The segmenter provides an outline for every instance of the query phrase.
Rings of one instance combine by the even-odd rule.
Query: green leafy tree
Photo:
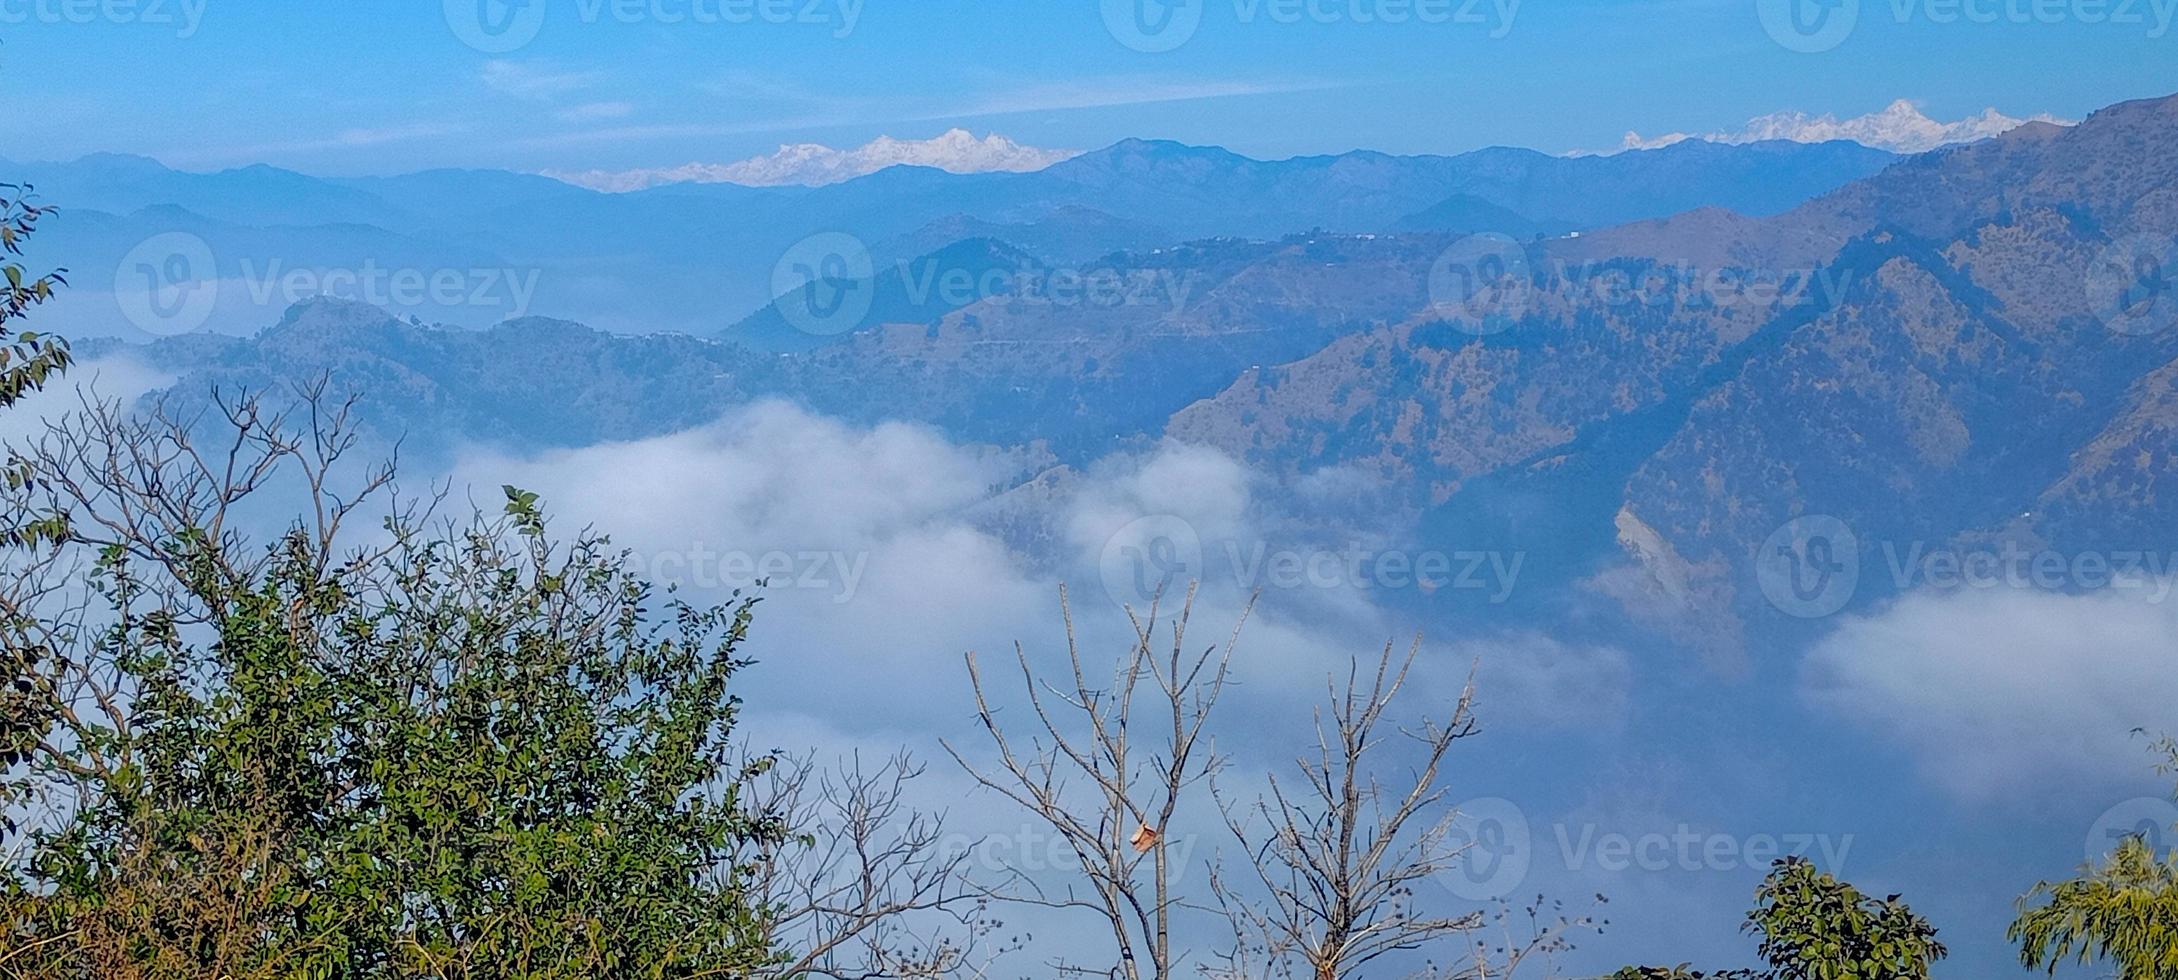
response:
[[[1756,892],[1756,905],[1748,914],[1743,930],[1759,937],[1758,953],[1768,965],[1764,970],[1695,971],[1687,963],[1672,967],[1626,967],[1603,980],[1927,980],[1931,964],[1948,953],[1936,937],[1936,929],[1895,895],[1877,901],[1798,856],[1778,860]]]
[[[744,596],[714,608],[661,600],[595,535],[556,543],[534,496],[509,488],[503,514],[443,522],[416,505],[393,505],[379,530],[349,528],[363,500],[382,500],[391,470],[362,470],[352,491],[336,493],[347,413],[313,402],[299,434],[253,400],[227,406],[232,444],[205,444],[191,426],[104,409],[59,426],[22,458],[8,502],[21,513],[66,515],[64,537],[18,554],[0,594],[0,640],[38,667],[23,687],[57,719],[6,772],[6,807],[40,812],[0,891],[0,976],[51,978],[553,978],[750,976],[784,960],[770,933],[777,910],[748,886],[755,869],[791,843],[788,827],[743,798],[773,760],[742,755],[728,743],[739,704],[730,692],[754,603]],[[300,521],[266,545],[240,534],[237,503],[256,489],[295,481],[316,490]]]
[[[10,407],[57,376],[71,362],[68,347],[60,338],[17,329],[30,310],[55,296],[55,287],[65,284],[64,269],[34,276],[22,263],[24,245],[50,208],[32,203],[29,187],[0,183],[0,309],[0,407]],[[23,763],[28,744],[47,731],[52,719],[30,694],[26,675],[37,667],[0,660],[0,676],[8,680],[5,689],[0,689],[0,767]],[[52,532],[50,521],[26,520],[0,525],[0,543],[26,543]],[[0,840],[13,828],[12,814],[0,813]],[[8,473],[8,479],[20,479],[19,474]]]
[[[2116,967],[2118,980],[2171,980],[2178,977],[2178,850],[2159,855],[2145,835],[2128,836],[2101,862],[2084,865],[2077,877],[2058,882],[2040,881],[2021,901],[2021,913],[2009,929],[2009,939],[2020,944],[2022,963],[2029,969],[2047,968],[2052,974],[2067,960],[2084,965],[2100,961]],[[2178,766],[2178,744],[2166,739],[2157,748],[2171,758],[2161,768],[2167,772]]]
[[[33,308],[53,298],[57,286],[65,285],[65,269],[34,275],[22,263],[24,243],[32,236],[40,219],[52,213],[52,207],[33,203],[30,187],[0,183],[0,277],[5,279],[0,288],[0,407],[10,406],[43,386],[71,363],[67,345],[58,337],[20,330],[16,324]]]
[[[1773,980],[1926,980],[1932,963],[1946,956],[1947,949],[1935,938],[1937,930],[1895,895],[1877,901],[1800,857],[1780,859],[1756,893],[1757,905],[1749,912],[1745,930],[1760,937],[1758,952],[1770,966]]]

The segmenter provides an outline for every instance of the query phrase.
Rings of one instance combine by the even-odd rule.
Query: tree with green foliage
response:
[[[34,275],[22,265],[24,243],[33,235],[39,220],[52,212],[52,207],[33,203],[31,187],[0,183],[0,276],[6,281],[0,285],[0,407],[11,406],[31,392],[38,390],[70,364],[69,348],[61,338],[32,331],[21,331],[15,326],[31,309],[52,299],[57,286],[65,285],[65,269]]]
[[[1745,930],[1760,937],[1758,952],[1769,965],[1772,980],[1926,980],[1931,964],[1947,955],[1946,947],[1935,938],[1937,930],[1895,895],[1877,901],[1798,856],[1779,860],[1758,890],[1756,907],[1749,912]]]
[[[2030,969],[2046,968],[2053,974],[2068,960],[2084,965],[2100,961],[2118,968],[2117,980],[2171,980],[2178,977],[2178,849],[2159,855],[2145,834],[2127,837],[2102,861],[2083,866],[2078,877],[2058,882],[2041,881],[2020,901],[2021,913],[2009,929],[2008,938],[2021,944],[2022,964]],[[2178,742],[2166,739],[2157,746],[2170,759],[2158,768],[2166,772],[2178,769]]]
[[[57,376],[71,363],[68,345],[60,338],[31,331],[18,331],[16,325],[33,308],[53,298],[56,286],[65,285],[65,269],[34,276],[22,265],[23,246],[52,208],[32,203],[31,189],[21,185],[0,184],[0,275],[6,282],[0,286],[0,408],[10,407]],[[25,761],[25,745],[45,731],[50,719],[35,702],[20,671],[5,672],[6,687],[0,690],[0,768]],[[41,521],[0,525],[0,544],[19,544],[33,540],[50,527]],[[0,811],[0,841],[12,827],[12,815]]]
[[[1742,930],[1759,937],[1758,953],[1769,966],[1766,970],[1695,971],[1687,964],[1671,967],[1626,967],[1604,980],[1927,980],[1932,963],[1943,958],[1948,951],[1936,938],[1936,929],[1895,895],[1877,901],[1799,856],[1779,859],[1756,891],[1756,905],[1748,914]]]
[[[0,585],[0,645],[28,670],[18,688],[52,719],[2,771],[0,807],[29,817],[0,877],[0,978],[647,978],[844,975],[837,954],[877,948],[896,912],[947,909],[956,867],[932,856],[938,828],[898,811],[898,769],[857,774],[840,809],[871,819],[838,833],[788,822],[828,808],[821,798],[776,791],[777,758],[731,744],[739,701],[730,693],[756,600],[701,607],[654,595],[601,536],[554,539],[534,494],[508,488],[503,513],[438,520],[434,503],[392,500],[390,467],[349,468],[349,411],[309,393],[300,424],[243,398],[210,427],[103,405],[58,423],[19,456],[0,505],[58,523],[40,544],[12,549]],[[299,488],[303,517],[264,545],[244,534],[243,501],[268,488]],[[884,964],[890,975],[941,975],[964,961],[957,946],[920,945]],[[354,526],[367,501],[388,505],[377,527]]]

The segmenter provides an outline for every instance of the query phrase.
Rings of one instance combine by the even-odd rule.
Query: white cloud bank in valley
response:
[[[2154,588],[2118,588],[2082,595],[2000,588],[1909,595],[1879,613],[1847,619],[1811,651],[1802,678],[1804,694],[1817,706],[1911,752],[1930,779],[1962,798],[1978,799],[2055,784],[2085,788],[2139,779],[2151,761],[2133,730],[2143,726],[2153,733],[2172,726],[2178,688],[2173,637],[2178,637],[2178,601],[2156,601]]]
[[[690,163],[673,167],[629,170],[547,171],[545,175],[573,184],[609,192],[626,192],[675,183],[731,183],[749,186],[819,186],[842,182],[898,165],[930,167],[958,174],[1037,171],[1077,155],[1080,151],[1029,147],[995,133],[980,138],[958,127],[926,140],[903,140],[884,135],[860,147],[842,150],[814,143],[783,145],[774,153],[733,163]]]
[[[1676,132],[1650,137],[1634,132],[1627,132],[1618,150],[1655,149],[1693,138],[1732,145],[1777,139],[1810,144],[1843,139],[1898,153],[1918,153],[1946,145],[1976,141],[1997,136],[2030,122],[2070,124],[2046,113],[2023,118],[2008,116],[1992,108],[1956,121],[1944,122],[1930,117],[1908,100],[1899,99],[1877,112],[1841,120],[1833,114],[1812,115],[1796,111],[1780,111],[1755,118],[1739,129],[1698,134]]]
[[[922,728],[970,717],[962,654],[975,649],[995,668],[1022,641],[1032,659],[1050,667],[1064,654],[1057,595],[1066,582],[1084,650],[1097,660],[1119,654],[1131,635],[1117,597],[1106,586],[1114,542],[1145,520],[1182,520],[1204,540],[1203,588],[1191,631],[1206,643],[1227,637],[1256,583],[1238,579],[1224,556],[1224,541],[1267,542],[1276,550],[1294,541],[1290,518],[1268,505],[1262,476],[1214,450],[1171,444],[1099,459],[1045,495],[1002,494],[1017,466],[913,424],[851,425],[778,401],[736,409],[715,423],[667,436],[524,456],[472,451],[453,468],[453,486],[493,510],[501,483],[537,491],[561,533],[592,524],[632,551],[638,572],[707,600],[759,577],[769,578],[749,651],[761,661],[750,677],[770,711],[819,715],[848,730],[881,725]],[[1242,636],[1236,672],[1250,716],[1285,727],[1307,723],[1307,704],[1351,657],[1373,657],[1388,640],[1405,647],[1415,623],[1380,608],[1368,589],[1269,586]],[[1534,636],[1500,644],[1429,642],[1423,655],[1432,693],[1453,689],[1481,653],[1492,712],[1506,722],[1556,726],[1626,683],[1627,664],[1617,651],[1579,651]],[[1024,555],[1008,542],[1045,541]]]

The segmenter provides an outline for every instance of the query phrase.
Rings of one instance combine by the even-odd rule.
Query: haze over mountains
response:
[[[564,320],[519,319],[480,333],[423,329],[356,305],[306,304],[249,340],[193,336],[159,342],[153,360],[193,379],[267,385],[323,370],[388,397],[374,408],[385,431],[538,447],[650,436],[697,423],[725,406],[778,395],[848,420],[920,420],[963,442],[1028,451],[1015,478],[1042,494],[1112,447],[1168,439],[1214,448],[1295,484],[1330,471],[1382,488],[1369,498],[1429,540],[1518,542],[1559,590],[1526,593],[1542,605],[1603,594],[1631,618],[1682,637],[1724,671],[1736,670],[1745,620],[1773,617],[1745,561],[1779,527],[1801,513],[1834,514],[1878,541],[2020,540],[2079,549],[2178,525],[2178,497],[2160,491],[2177,453],[2178,330],[2113,328],[2091,285],[2114,252],[2168,243],[2178,206],[2178,98],[2115,105],[2070,128],[2034,123],[1995,139],[1900,160],[1850,144],[1681,145],[1607,158],[1564,159],[1505,149],[1440,159],[1359,154],[1268,163],[1175,143],[1126,142],[1034,174],[963,177],[905,168],[802,194],[707,186],[607,196],[508,175],[440,173],[375,181],[318,181],[275,172],[180,176],[139,161],[91,160],[57,171],[53,189],[118,209],[166,194],[224,242],[266,237],[427,250],[438,240],[593,251],[658,258],[660,240],[716,255],[812,229],[848,228],[877,246],[870,311],[839,330],[810,334],[772,305],[709,340],[677,336],[614,337]],[[1531,281],[1485,324],[1450,315],[1433,277],[1464,236],[1528,217],[1513,241]],[[1105,300],[1047,296],[1054,271],[1112,285]],[[272,218],[335,210],[359,222],[304,232]],[[951,297],[931,284],[951,273],[1005,286]],[[79,223],[140,227],[156,210]],[[2126,319],[2169,314],[2166,295]],[[290,189],[245,200],[234,185]]]
[[[2178,563],[2178,308],[2165,270],[2178,267],[2178,97],[2115,104],[2071,126],[2033,121],[1992,138],[1905,157],[1850,142],[1698,141],[1590,158],[1500,148],[1441,158],[1359,153],[1264,162],[1210,147],[1130,139],[1033,172],[961,174],[904,166],[817,187],[684,183],[613,194],[500,170],[328,179],[264,167],[195,175],[129,156],[7,166],[63,211],[39,226],[33,258],[70,269],[64,303],[38,325],[77,336],[86,376],[201,408],[214,389],[281,388],[323,377],[356,393],[373,439],[418,474],[520,484],[651,549],[699,543],[868,556],[856,603],[788,590],[766,609],[788,628],[795,707],[853,705],[841,727],[865,735],[903,714],[960,723],[931,666],[991,630],[1020,634],[1060,580],[1092,597],[1108,550],[1143,513],[1199,533],[1198,571],[1243,596],[1246,547],[1344,555],[1355,549],[1495,557],[1470,567],[1488,587],[1290,589],[1266,602],[1260,680],[1387,622],[1454,640],[1445,662],[1483,658],[1490,721],[1517,732],[1503,767],[1543,773],[1520,805],[1571,827],[1863,832],[1851,874],[1884,886],[1913,872],[1915,905],[1939,912],[1966,976],[2006,975],[2016,953],[1999,940],[2018,881],[2078,862],[2080,828],[2108,804],[2087,794],[1980,824],[1979,804],[2023,781],[2063,782],[2089,756],[2130,773],[2126,728],[2052,747],[2039,734],[2168,715],[2170,605],[2132,602]],[[1690,893],[1742,904],[1745,881],[1717,875],[1610,879],[1628,940],[1605,955],[1677,954]],[[2060,556],[2067,575],[2050,586],[1976,591],[1931,561],[2013,553]],[[1621,783],[1640,808],[1658,782],[1677,781],[1667,816],[1593,811]],[[453,273],[461,289],[437,297],[392,286],[401,273]],[[1826,521],[1824,564],[1775,564],[1809,538],[1808,521]],[[1595,882],[1564,867],[1534,889],[1570,894]]]
[[[155,236],[180,231],[201,241],[190,276],[221,283],[208,327],[235,333],[256,330],[312,290],[287,288],[287,276],[308,287],[312,270],[446,270],[478,280],[535,282],[533,294],[506,287],[469,289],[451,303],[424,296],[396,311],[427,320],[482,327],[510,315],[548,313],[614,331],[715,333],[741,320],[774,295],[773,272],[790,247],[816,233],[850,234],[881,260],[915,257],[955,241],[960,230],[1000,237],[1050,263],[1076,264],[1107,253],[1219,236],[1268,239],[1317,227],[1344,233],[1469,230],[1475,220],[1526,231],[1590,228],[1712,205],[1758,215],[1774,212],[1882,168],[1893,156],[1850,143],[1715,145],[1698,141],[1604,158],[1566,158],[1502,147],[1449,157],[1400,157],[1367,152],[1263,162],[1214,148],[1131,139],[1030,173],[953,174],[908,165],[817,188],[680,183],[621,195],[597,192],[538,176],[495,171],[435,171],[385,178],[319,178],[263,166],[202,174],[173,171],[145,158],[103,155],[60,164],[10,163],[10,171],[68,210],[51,224],[80,291],[56,313],[77,334],[135,333],[105,302],[83,297],[112,291],[121,259]]]

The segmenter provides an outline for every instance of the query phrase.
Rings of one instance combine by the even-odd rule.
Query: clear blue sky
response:
[[[1831,0],[1860,7],[1855,28],[1829,51],[1798,54],[1771,40],[1752,0],[1524,0],[1507,20],[1494,0],[1318,0],[1197,0],[1195,30],[1174,51],[1137,51],[1115,36],[1097,2],[902,0],[416,0],[400,3],[298,3],[293,0],[0,0],[0,80],[14,114],[2,156],[48,160],[104,150],[144,153],[193,170],[264,161],[323,173],[378,173],[450,165],[518,168],[625,167],[737,159],[792,140],[851,145],[881,134],[921,138],[958,124],[1044,146],[1090,148],[1127,136],[1170,137],[1269,157],[1366,147],[1398,152],[1448,152],[1501,143],[1555,150],[1615,145],[1623,131],[1713,130],[1781,109],[1856,115],[1908,97],[1944,120],[1992,106],[2014,115],[2048,112],[2072,118],[2110,102],[2178,89],[2178,29],[2158,29],[2173,0],[2102,0],[2137,13],[2139,23],[2087,23],[2063,0],[2056,23],[2033,23],[2034,0],[1968,0],[1995,23],[1942,22],[1946,0]],[[451,23],[502,14],[532,39],[508,52],[467,45]]]

